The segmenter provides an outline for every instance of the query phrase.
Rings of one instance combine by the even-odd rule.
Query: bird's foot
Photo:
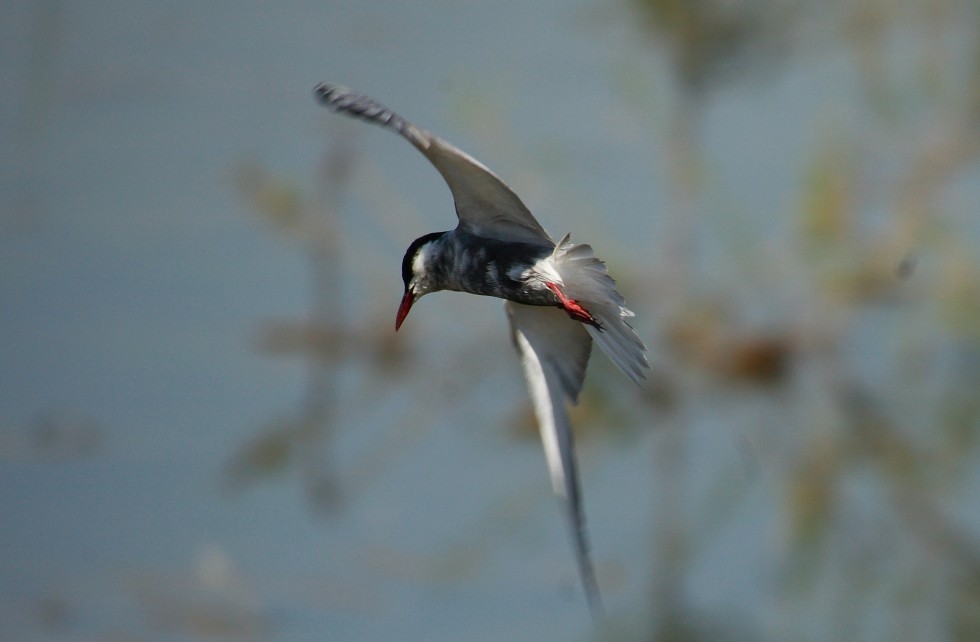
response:
[[[575,300],[566,297],[557,284],[550,282],[544,284],[554,293],[558,300],[557,306],[565,311],[569,317],[575,320],[593,326],[599,330],[603,330],[597,319],[591,314]]]

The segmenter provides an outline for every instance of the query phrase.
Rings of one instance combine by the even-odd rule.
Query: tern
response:
[[[425,234],[411,243],[402,260],[404,292],[394,325],[397,332],[415,302],[424,295],[441,290],[458,291],[504,299],[514,342],[519,354],[541,436],[554,492],[563,500],[570,523],[579,572],[590,609],[596,617],[602,614],[602,603],[589,552],[567,403],[577,403],[593,340],[630,379],[639,384],[648,365],[645,345],[628,322],[635,314],[627,308],[604,264],[587,244],[574,244],[568,234],[556,244],[510,187],[482,163],[446,141],[413,124],[370,97],[335,84],[321,83],[314,90],[315,97],[330,109],[392,129],[418,149],[442,175],[454,198],[458,224],[454,230]]]

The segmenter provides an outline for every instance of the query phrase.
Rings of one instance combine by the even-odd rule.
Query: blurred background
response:
[[[0,480],[0,628],[10,640],[337,639],[972,640],[980,638],[980,34],[980,6],[973,0],[591,0],[524,2],[67,2],[6,2],[0,30]],[[319,108],[310,90],[323,79],[358,88],[475,155],[510,183],[554,237],[570,231],[607,261],[632,307],[654,363],[648,382],[638,390],[597,352],[575,419],[587,519],[609,618],[594,627],[581,592],[565,522],[554,498],[500,302],[448,292],[426,298],[395,336],[401,256],[412,238],[455,226],[451,198],[437,173],[403,139]]]

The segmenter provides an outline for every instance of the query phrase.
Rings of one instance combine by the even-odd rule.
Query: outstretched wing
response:
[[[644,378],[643,369],[650,367],[645,355],[646,347],[628,321],[635,314],[625,306],[625,300],[616,288],[615,282],[609,275],[603,262],[595,257],[590,245],[572,243],[570,235],[566,235],[556,246],[552,256],[552,264],[561,278],[564,293],[570,298],[575,300],[599,321],[599,328],[588,325],[584,327],[611,361],[637,384]]]
[[[314,89],[315,96],[328,107],[337,112],[343,112],[395,130],[415,146],[440,172],[453,194],[460,227],[478,236],[510,241],[551,245],[551,239],[520,199],[505,183],[483,164],[454,146],[431,133],[414,125],[372,98],[337,85],[322,83]]]
[[[580,574],[590,607],[594,615],[601,615],[602,608],[600,595],[589,553],[577,473],[572,430],[566,407],[566,403],[576,401],[582,386],[591,347],[591,341],[582,324],[571,319],[557,308],[529,306],[507,302],[506,307],[511,324],[515,344],[519,353],[539,428],[554,491],[563,501],[570,521]]]

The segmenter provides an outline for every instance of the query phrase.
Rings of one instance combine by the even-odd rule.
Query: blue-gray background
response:
[[[6,639],[725,639],[970,639],[980,635],[978,421],[980,414],[980,55],[975,2],[678,2],[647,0],[504,2],[50,2],[7,2],[0,28],[0,411],[0,626]],[[415,150],[391,134],[325,112],[310,93],[322,79],[355,87],[469,151],[507,179],[554,236],[570,231],[606,259],[635,311],[655,364],[649,384],[639,391],[597,354],[576,423],[589,529],[609,617],[594,627],[581,594],[563,517],[552,495],[499,302],[454,294],[428,296],[394,337],[401,254],[413,237],[455,225],[448,190]]]

